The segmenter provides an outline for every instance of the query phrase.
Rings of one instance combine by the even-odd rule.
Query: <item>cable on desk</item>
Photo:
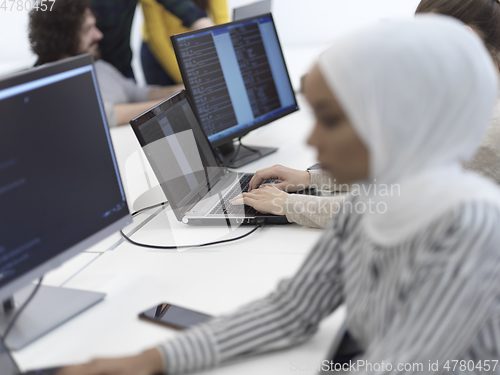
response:
[[[141,213],[150,209],[165,205],[168,205],[168,201],[164,201],[164,202],[150,206],[146,207],[132,213],[131,214],[133,217]]]
[[[236,241],[244,238],[255,232],[257,229],[261,228],[265,226],[264,220],[260,220],[254,228],[250,231],[238,237],[217,241],[201,244],[190,245],[170,246],[164,246],[145,244],[137,242],[128,237],[121,229],[120,232],[124,239],[133,244],[137,246],[149,248],[154,249],[165,249],[169,250],[176,249],[188,248],[199,247],[203,247],[220,244]]]
[[[36,286],[28,298],[18,310],[8,325],[3,334],[2,339],[5,343],[5,341],[12,328],[22,312],[31,301],[34,297],[39,289],[43,280],[43,275],[39,280]]]

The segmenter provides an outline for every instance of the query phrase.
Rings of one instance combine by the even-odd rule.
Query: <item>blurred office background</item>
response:
[[[420,0],[273,0],[272,10],[278,30],[279,35],[294,85],[297,85],[298,78],[308,67],[319,53],[326,48],[333,39],[349,31],[380,20],[397,17],[411,17]],[[32,66],[36,59],[30,50],[27,36],[28,12],[15,10],[11,11],[0,8],[0,76]],[[144,82],[138,53],[141,41],[141,25],[143,21],[142,12],[138,6],[132,32],[132,38],[131,42],[134,53],[133,67],[139,84]],[[230,9],[253,2],[249,0],[227,0]]]

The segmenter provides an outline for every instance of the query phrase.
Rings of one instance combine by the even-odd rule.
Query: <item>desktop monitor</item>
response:
[[[98,87],[92,57],[88,54],[32,69],[0,80],[0,208],[0,297],[4,310],[0,315],[0,336],[16,312],[12,304],[12,296],[21,303],[23,296],[15,292],[30,293],[25,287],[33,281],[75,255],[120,229],[131,221],[122,184]],[[43,286],[22,313],[6,339],[6,344],[13,349],[20,348],[104,297],[102,293]]]
[[[240,138],[249,132],[297,110],[298,106],[285,63],[272,15],[266,14],[229,23],[176,35],[171,37],[186,90],[191,98],[198,119],[223,165],[237,167],[273,152],[277,148],[239,147],[234,151],[233,140]]]

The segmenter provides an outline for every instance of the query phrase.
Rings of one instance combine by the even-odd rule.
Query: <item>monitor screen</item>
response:
[[[172,36],[174,47],[186,89],[193,101],[195,111],[212,146],[217,147],[245,134],[254,129],[297,110],[297,103],[287,70],[272,16],[268,14],[209,28]]]
[[[6,298],[13,292],[92,244],[112,233],[104,233],[110,230],[116,231],[130,221],[130,217],[96,80],[96,76],[90,54],[34,69],[0,81],[0,112],[1,116],[0,165],[0,298]]]

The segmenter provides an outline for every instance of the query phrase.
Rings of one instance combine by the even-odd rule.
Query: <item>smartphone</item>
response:
[[[200,323],[206,322],[213,318],[212,316],[181,307],[166,303],[162,303],[139,314],[139,318],[145,319],[154,322],[176,329],[183,330]]]

